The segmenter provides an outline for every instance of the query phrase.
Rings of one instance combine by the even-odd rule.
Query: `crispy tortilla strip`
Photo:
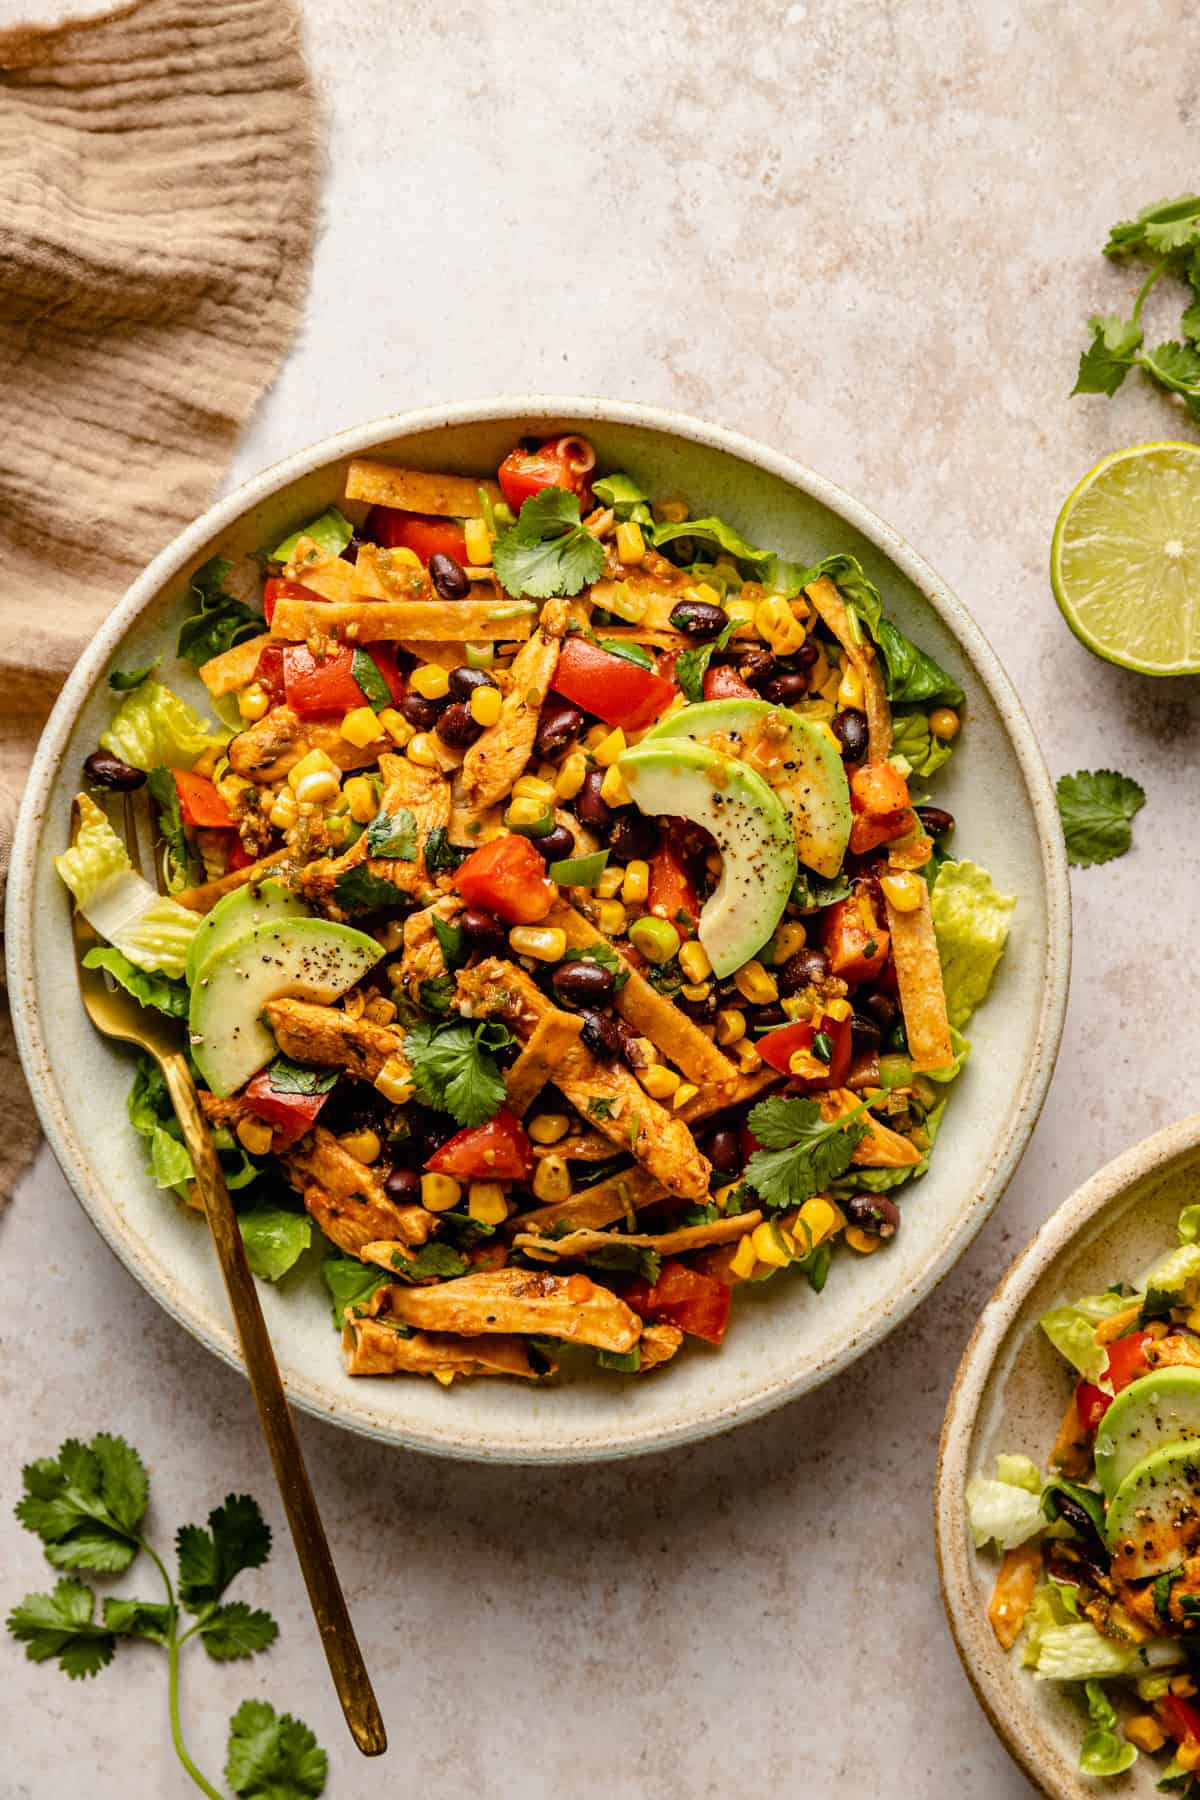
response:
[[[323,1068],[343,1069],[362,1080],[373,1082],[386,1062],[393,1059],[405,1063],[403,1033],[363,1018],[355,1019],[337,1007],[291,998],[268,1001],[262,1015],[283,1054],[298,1062]]]
[[[621,958],[630,975],[614,998],[615,1009],[640,1034],[648,1038],[691,1081],[729,1091],[738,1078],[737,1069],[678,1008]],[[547,922],[560,926],[566,933],[569,947],[583,950],[608,941],[577,909],[560,903]]]
[[[1049,1458],[1049,1467],[1061,1470],[1069,1478],[1083,1481],[1092,1467],[1091,1434],[1083,1423],[1073,1394],[1062,1419],[1056,1439]]]
[[[765,1063],[761,1068],[748,1074],[737,1074],[731,1090],[710,1089],[695,1096],[680,1109],[677,1116],[689,1125],[706,1120],[729,1108],[742,1105],[760,1096],[768,1089],[787,1079]]]
[[[479,490],[484,490],[495,505],[503,497],[496,481],[402,468],[376,461],[355,459],[350,464],[346,475],[345,498],[410,511],[447,517],[474,518],[484,516]]]
[[[669,1198],[660,1183],[644,1169],[635,1165],[607,1179],[572,1195],[564,1201],[552,1203],[510,1219],[504,1229],[510,1235],[519,1230],[543,1235],[562,1223],[569,1223],[573,1229],[600,1229],[620,1219],[632,1219],[637,1212],[661,1203]]]
[[[609,1160],[613,1154],[613,1144],[597,1132],[581,1131],[570,1133],[553,1145],[534,1145],[533,1154],[537,1157],[556,1155],[568,1160],[595,1162]]]
[[[866,1167],[900,1168],[919,1162],[922,1155],[910,1141],[883,1124],[869,1112],[861,1112],[855,1122],[867,1125],[867,1133],[854,1150],[852,1163]],[[823,1119],[830,1121],[857,1108],[862,1102],[850,1089],[837,1089],[816,1095]]]
[[[582,1117],[590,1119],[599,1131],[646,1166],[664,1188],[680,1197],[701,1200],[707,1196],[710,1165],[700,1152],[687,1126],[648,1095],[624,1064],[601,1062],[577,1040],[555,1069],[555,1083]],[[499,1016],[525,1039],[554,1008],[528,976],[515,965],[492,957],[458,974],[458,996],[469,1017]],[[589,1107],[596,1100],[609,1102],[602,1117]]]
[[[527,1231],[521,1231],[513,1238],[513,1247],[539,1259],[585,1259],[589,1254],[617,1245],[651,1249],[663,1255],[680,1255],[703,1247],[737,1240],[751,1232],[763,1220],[761,1211],[751,1211],[697,1226],[685,1227],[658,1234],[631,1234],[579,1228],[561,1237],[552,1239]]]
[[[532,602],[489,599],[450,603],[432,599],[316,601],[280,598],[272,617],[272,636],[278,640],[304,641],[313,633],[347,641],[440,641],[527,640],[536,624],[537,608]]]
[[[216,698],[238,691],[248,685],[254,677],[263,648],[271,642],[270,632],[263,632],[210,659],[199,667],[199,674],[211,697]]]
[[[1042,1568],[1042,1555],[1040,1543],[1026,1543],[1006,1553],[997,1576],[988,1608],[988,1620],[999,1643],[1004,1650],[1011,1650],[1024,1624]]]
[[[314,861],[301,870],[296,882],[305,897],[330,910],[336,909],[338,878],[354,868],[365,863],[371,874],[392,884],[403,896],[426,897],[432,885],[426,864],[424,846],[429,833],[448,824],[451,813],[451,790],[449,781],[438,771],[421,767],[404,758],[384,753],[377,758],[384,785],[379,812],[395,819],[410,815],[414,828],[414,856],[409,859],[369,855],[370,827],[339,858]]]
[[[670,1325],[645,1325],[639,1342],[640,1364],[637,1373],[644,1374],[670,1360],[681,1347],[684,1335],[680,1327]]]
[[[367,544],[359,548],[354,566],[352,588],[355,597],[377,600],[434,602],[439,598],[426,569],[396,559],[390,550]],[[478,587],[473,598],[481,600],[491,597],[501,602],[505,597],[496,580],[492,566],[467,565],[464,571]]]
[[[434,928],[434,919],[452,925],[464,908],[462,900],[456,894],[446,894],[430,905],[407,916],[403,926],[403,950],[400,966],[403,979],[411,998],[418,1002],[420,985],[423,981],[437,978],[448,973],[443,953]]]
[[[278,705],[232,739],[227,752],[231,768],[243,778],[262,784],[272,784],[284,776],[310,749],[321,749],[343,773],[375,762],[375,747],[357,748],[341,735],[338,726],[325,721],[302,721],[287,705]]]
[[[179,903],[196,912],[207,913],[225,895],[241,887],[262,881],[271,875],[286,875],[288,866],[294,863],[294,852],[285,847],[241,869],[236,870],[212,881],[182,891],[174,897]]]
[[[378,1292],[378,1316],[390,1316],[420,1328],[453,1332],[465,1336],[494,1332],[545,1335],[626,1354],[641,1336],[641,1320],[617,1295],[580,1274],[566,1276],[519,1268],[507,1268],[457,1278],[434,1286],[409,1288],[393,1285]]]
[[[863,683],[865,708],[868,722],[868,752],[871,761],[884,761],[890,753],[892,738],[891,711],[874,644],[866,637],[857,638],[852,630],[845,603],[831,578],[823,574],[804,591],[827,627],[839,642]]]
[[[538,1022],[505,1078],[509,1106],[518,1117],[522,1117],[546,1083],[554,1078],[557,1066],[576,1044],[582,1031],[583,1020],[577,1016],[556,1009]],[[606,1154],[611,1154],[611,1146],[604,1140]]]
[[[340,556],[324,548],[310,537],[302,536],[298,540],[284,571],[285,579],[294,581],[329,601],[350,601],[356,592],[354,567]]]
[[[363,1245],[386,1238],[414,1246],[426,1242],[437,1225],[437,1216],[416,1205],[398,1205],[389,1199],[375,1171],[352,1156],[327,1129],[318,1125],[280,1158],[291,1185],[303,1195],[305,1206],[331,1240],[352,1255],[357,1255]]]
[[[366,1376],[405,1373],[445,1376],[511,1375],[534,1380],[538,1377],[530,1362],[527,1344],[517,1337],[503,1336],[464,1338],[446,1334],[418,1333],[405,1337],[384,1321],[372,1318],[348,1317],[342,1334],[344,1365],[348,1375]]]
[[[548,601],[538,630],[519,651],[510,670],[510,686],[503,699],[497,723],[485,729],[467,751],[462,766],[462,793],[467,802],[479,810],[496,804],[511,792],[512,786],[525,769],[533,750],[541,710],[555,673],[567,616],[563,601]]]
[[[953,1052],[939,954],[934,930],[928,887],[921,881],[921,906],[909,912],[901,912],[884,896],[903,1017],[914,1071],[940,1070],[952,1062]]]

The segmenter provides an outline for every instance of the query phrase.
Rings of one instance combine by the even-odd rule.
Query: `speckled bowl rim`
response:
[[[124,1265],[185,1328],[235,1369],[244,1367],[228,1323],[207,1318],[189,1294],[149,1278],[131,1234],[120,1230],[92,1173],[49,1065],[35,998],[31,954],[35,853],[47,797],[75,719],[120,639],[142,610],[214,540],[275,491],[338,458],[366,452],[382,442],[413,434],[511,419],[525,425],[541,419],[604,423],[651,430],[729,454],[794,487],[840,517],[898,566],[958,640],[996,708],[1017,758],[1039,832],[1046,908],[1044,991],[1025,1076],[1015,1095],[1008,1128],[994,1145],[975,1198],[926,1264],[862,1330],[842,1343],[825,1361],[793,1376],[777,1375],[737,1401],[714,1397],[671,1431],[649,1426],[498,1451],[483,1432],[458,1432],[448,1418],[444,1434],[408,1433],[348,1408],[331,1410],[302,1380],[288,1379],[290,1399],[314,1415],[381,1441],[451,1456],[526,1462],[582,1462],[647,1453],[695,1441],[756,1418],[833,1377],[898,1326],[947,1273],[989,1216],[1011,1178],[1045,1101],[1063,1028],[1069,979],[1071,940],[1070,889],[1054,793],[1032,726],[1003,667],[966,608],[899,534],[859,501],[811,469],[734,431],[653,406],[578,396],[515,395],[389,415],[340,431],[274,464],[219,501],[168,545],[137,578],[84,652],[61,692],[36,752],[15,831],[6,909],[8,984],[17,1045],[44,1131],[60,1166],[92,1222]]]
[[[975,1552],[967,1529],[966,1492],[975,1430],[994,1362],[1028,1295],[1057,1259],[1069,1252],[1077,1239],[1107,1208],[1121,1204],[1128,1190],[1200,1147],[1200,1113],[1193,1114],[1135,1145],[1097,1171],[1058,1208],[1011,1263],[983,1309],[960,1362],[946,1410],[940,1438],[934,1504],[936,1550],[942,1598],[949,1627],[967,1679],[995,1731],[1023,1772],[1050,1800],[1084,1800],[1108,1784],[1089,1781],[1063,1762],[1054,1746],[1040,1734],[1034,1707],[1013,1705],[1010,1693],[989,1674],[994,1641],[979,1595]]]

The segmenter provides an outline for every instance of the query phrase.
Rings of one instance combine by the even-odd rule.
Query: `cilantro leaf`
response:
[[[202,874],[200,860],[187,837],[173,770],[166,767],[158,767],[148,774],[147,787],[156,804],[157,829],[164,848],[164,862],[167,888],[170,893],[176,893],[195,882]]]
[[[1132,841],[1131,820],[1145,803],[1145,792],[1137,782],[1117,772],[1109,770],[1085,771],[1059,778],[1056,789],[1059,812],[1065,834],[1069,861],[1073,866],[1084,867],[1106,862],[1122,855],[1130,849]]]
[[[615,1242],[588,1251],[582,1259],[590,1266],[610,1271],[635,1273],[643,1277],[652,1288],[657,1282],[661,1269],[661,1257],[659,1253],[645,1246],[627,1245]]]
[[[138,968],[119,950],[112,946],[96,946],[85,955],[84,966],[88,968],[103,968],[121,986],[134,996],[142,1006],[154,1008],[171,1017],[186,1018],[189,1005],[189,991],[185,982]]]
[[[78,1582],[62,1578],[51,1593],[33,1593],[26,1596],[7,1617],[8,1631],[26,1646],[26,1658],[37,1663],[55,1659],[72,1680],[93,1676],[111,1662],[115,1647],[115,1630],[94,1620],[95,1597],[92,1589]]]
[[[747,1182],[767,1207],[780,1208],[800,1203],[825,1189],[848,1169],[854,1151],[866,1133],[867,1125],[848,1114],[826,1123],[816,1101],[804,1097],[786,1098],[777,1097],[757,1103],[748,1118],[749,1129],[764,1147],[751,1155],[744,1172]]]
[[[431,920],[433,931],[448,970],[454,971],[465,959],[466,951],[465,934],[461,925],[443,919],[434,914]]]
[[[409,862],[417,860],[416,818],[408,807],[400,807],[394,813],[378,812],[367,826],[366,840],[368,855]]]
[[[168,1641],[172,1610],[170,1605],[109,1596],[104,1599],[102,1608],[103,1626],[117,1635],[139,1637],[165,1646]]]
[[[425,841],[425,858],[427,870],[431,873],[456,870],[471,852],[451,843],[447,829],[440,825],[428,834]]]
[[[348,913],[362,913],[397,906],[404,898],[402,892],[391,882],[375,874],[363,862],[342,871],[335,879],[334,896],[338,905]]]
[[[309,1728],[289,1714],[277,1715],[268,1701],[246,1700],[231,1719],[225,1776],[237,1800],[314,1800],[324,1791],[329,1761]]]
[[[1175,199],[1157,202],[1139,212],[1134,220],[1120,222],[1112,228],[1104,250],[1104,255],[1115,258],[1125,255],[1151,252],[1160,255],[1170,255],[1200,243],[1200,196],[1186,195]]]
[[[1191,344],[1168,340],[1146,352],[1138,359],[1141,367],[1162,387],[1190,399],[1200,398],[1200,350]]]
[[[337,1071],[312,1068],[299,1064],[280,1054],[269,1066],[266,1072],[270,1086],[276,1093],[314,1095],[326,1093],[332,1090],[338,1078]]]
[[[656,667],[655,659],[643,645],[632,641],[610,638],[597,638],[598,646],[610,654],[631,662],[641,668],[653,671]]]
[[[476,1126],[495,1115],[505,1100],[504,1082],[497,1063],[479,1040],[479,1030],[464,1022],[438,1026],[423,1022],[410,1026],[405,1035],[405,1053],[411,1065],[417,1099],[437,1110],[448,1112],[463,1126]]]
[[[1134,365],[1143,337],[1140,325],[1135,320],[1123,320],[1115,316],[1093,316],[1089,321],[1091,340],[1087,348],[1081,352],[1076,383],[1071,394],[1101,393],[1111,397],[1118,389]]]
[[[261,614],[223,591],[225,582],[234,567],[231,562],[218,557],[207,561],[192,577],[189,597],[199,605],[183,623],[178,634],[176,653],[183,660],[197,666],[264,629],[265,622]]]
[[[469,1266],[465,1258],[450,1244],[429,1242],[408,1253],[399,1251],[393,1252],[391,1260],[393,1269],[404,1279],[411,1282],[419,1282],[435,1277],[455,1277],[463,1274]]]
[[[110,689],[115,692],[128,692],[141,685],[161,662],[161,652],[151,663],[140,668],[127,671],[115,669],[111,670],[108,679]]]
[[[604,566],[604,546],[582,526],[578,496],[552,486],[524,501],[517,524],[497,537],[493,547],[493,566],[498,579],[511,596],[543,599],[558,595],[571,596],[600,577]]]
[[[260,1609],[252,1609],[244,1602],[232,1602],[215,1608],[201,1624],[200,1632],[206,1651],[214,1660],[223,1661],[246,1658],[268,1648],[278,1636],[278,1625],[269,1613]]]
[[[378,1288],[388,1284],[389,1275],[375,1266],[363,1264],[356,1259],[332,1255],[326,1257],[322,1265],[322,1275],[333,1302],[333,1319],[335,1328],[340,1331],[344,1324],[344,1307],[363,1308]]]
[[[713,653],[726,647],[739,621],[732,618],[714,640],[682,651],[676,660],[674,671],[675,677],[687,701],[698,702],[703,699],[703,684]]]
[[[223,1505],[209,1512],[208,1529],[189,1524],[179,1528],[176,1539],[179,1569],[179,1597],[188,1610],[196,1612],[218,1601],[235,1577],[243,1570],[257,1568],[268,1559],[272,1534],[256,1502],[247,1495],[228,1495]]]
[[[47,1559],[56,1567],[115,1573],[130,1567],[140,1545],[136,1533],[148,1501],[148,1482],[138,1454],[121,1439],[100,1433],[88,1446],[77,1440],[66,1440],[54,1459],[40,1459],[23,1469],[25,1493],[15,1509],[18,1520],[42,1539]]]

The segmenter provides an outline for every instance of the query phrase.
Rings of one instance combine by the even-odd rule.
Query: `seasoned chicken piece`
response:
[[[251,1109],[243,1095],[236,1094],[228,1098],[219,1098],[206,1089],[198,1089],[198,1096],[204,1117],[214,1129],[233,1128],[244,1118],[251,1115]]]
[[[510,670],[511,685],[504,698],[498,723],[485,729],[466,753],[462,767],[462,789],[465,799],[477,809],[492,806],[509,793],[528,763],[536,736],[541,708],[554,675],[568,614],[562,601],[551,601],[544,606],[539,628],[517,654]]]
[[[601,1062],[578,1040],[564,1053],[555,1068],[554,1082],[582,1117],[593,1120],[598,1131],[642,1163],[669,1192],[697,1201],[707,1196],[710,1164],[701,1154],[687,1126],[648,1095],[623,1064]],[[497,1014],[525,1039],[556,1010],[526,974],[515,965],[492,957],[458,974],[458,995],[469,1017]]]
[[[419,989],[422,981],[439,978],[447,972],[443,953],[432,922],[436,919],[451,925],[464,909],[463,902],[456,894],[446,894],[429,906],[408,916],[403,925],[403,953],[400,965],[404,981],[410,996],[415,1002],[419,1001]]]
[[[390,1286],[379,1291],[379,1316],[389,1316],[423,1329],[448,1331],[465,1336],[494,1332],[545,1335],[626,1354],[641,1337],[642,1321],[617,1295],[581,1274],[562,1276],[521,1268],[475,1273],[429,1287]]]
[[[635,1165],[572,1195],[565,1200],[548,1204],[510,1219],[505,1227],[506,1232],[529,1231],[544,1234],[565,1223],[573,1229],[599,1229],[620,1219],[632,1222],[639,1211],[660,1204],[669,1198],[661,1184],[645,1170]]]
[[[582,1018],[555,1009],[536,1025],[505,1078],[509,1107],[519,1118],[523,1116],[547,1082],[554,1079],[563,1057],[575,1047],[583,1028]]]
[[[438,1376],[444,1380],[457,1376],[508,1375],[537,1380],[539,1372],[532,1367],[527,1346],[520,1338],[500,1335],[465,1338],[445,1334],[419,1333],[404,1337],[383,1319],[348,1318],[342,1334],[344,1362],[347,1374],[362,1376],[408,1373]]]
[[[372,874],[386,881],[406,895],[424,895],[432,885],[425,861],[424,844],[429,833],[449,822],[451,806],[450,784],[441,773],[385,753],[378,757],[384,785],[379,814],[395,822],[399,833],[408,835],[410,855],[370,855],[371,825],[341,857],[312,862],[299,872],[296,883],[305,896],[328,909],[336,908],[336,882],[341,875],[364,863]]]
[[[302,721],[287,705],[278,705],[267,712],[264,717],[235,736],[228,745],[227,756],[235,773],[260,784],[269,784],[281,779],[311,749],[322,749],[337,767],[346,772],[375,762],[376,754],[373,748],[358,748],[342,736],[337,726],[323,721]]]
[[[536,1158],[551,1155],[560,1156],[569,1161],[597,1162],[607,1160],[613,1156],[613,1144],[598,1133],[580,1130],[572,1133],[555,1143],[547,1145],[534,1144],[533,1151]]]
[[[385,1064],[394,1058],[403,1063],[403,1033],[363,1018],[353,1018],[339,1008],[291,998],[268,1001],[262,1015],[284,1055],[296,1061],[318,1067],[344,1069],[362,1080],[373,1082]]]
[[[554,1239],[523,1229],[513,1238],[513,1247],[541,1260],[586,1259],[590,1254],[615,1246],[648,1248],[664,1256],[679,1255],[707,1246],[739,1240],[763,1221],[761,1211],[748,1212],[694,1226],[679,1228],[660,1233],[626,1233],[580,1228]]]
[[[921,1153],[914,1144],[864,1111],[859,1113],[855,1121],[866,1125],[868,1131],[853,1151],[852,1162],[859,1166],[896,1168],[915,1164],[921,1160]],[[861,1103],[852,1090],[838,1089],[816,1095],[823,1119],[828,1122],[856,1109]]]
[[[640,1353],[640,1363],[638,1373],[644,1374],[670,1360],[681,1347],[684,1334],[679,1327],[667,1324],[645,1325],[638,1346]]]
[[[426,1242],[437,1226],[437,1217],[418,1205],[399,1205],[388,1198],[376,1172],[353,1157],[327,1129],[318,1125],[281,1157],[290,1184],[302,1194],[306,1208],[330,1239],[353,1256],[364,1244],[387,1238],[414,1246]]]

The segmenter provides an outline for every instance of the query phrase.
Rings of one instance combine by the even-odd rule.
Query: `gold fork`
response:
[[[84,968],[84,956],[101,941],[81,913],[73,909],[73,933],[81,998],[92,1024],[105,1035],[134,1045],[154,1058],[163,1074],[196,1174],[196,1181],[223,1276],[261,1424],[331,1675],[351,1734],[363,1755],[376,1756],[387,1749],[386,1731],[346,1605],[303,1458],[232,1203],[194,1083],[180,1045],[177,1022],[143,1007],[122,988],[110,988],[103,970]],[[142,872],[133,796],[124,795],[125,838],[133,867]],[[78,810],[73,808],[72,839],[78,831]]]

